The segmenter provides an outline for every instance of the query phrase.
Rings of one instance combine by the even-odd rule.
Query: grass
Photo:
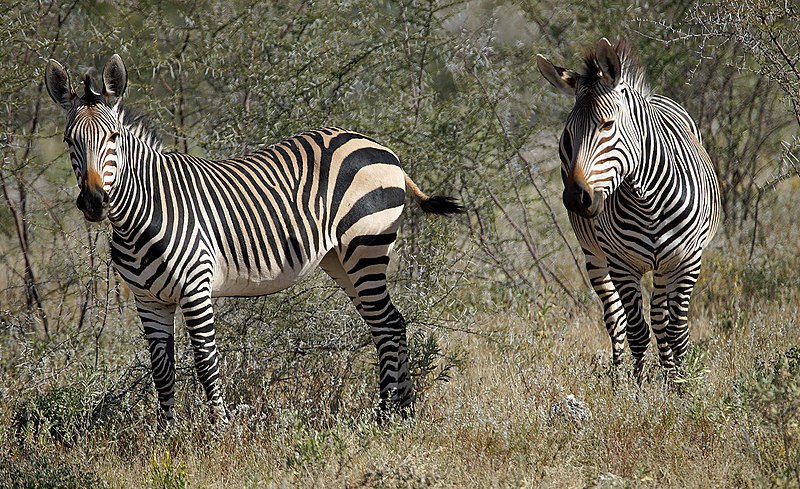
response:
[[[708,318],[694,318],[695,347],[705,352],[705,374],[682,394],[668,389],[661,381],[657,367],[651,369],[653,379],[640,389],[626,381],[613,388],[606,368],[595,363],[595,353],[607,347],[603,331],[589,318],[564,318],[543,335],[520,319],[485,317],[476,326],[497,331],[490,340],[462,333],[448,335],[447,342],[465,350],[468,359],[449,383],[439,383],[426,393],[415,420],[378,427],[368,414],[352,411],[310,419],[303,409],[284,409],[263,417],[241,415],[225,430],[207,432],[202,419],[183,420],[173,434],[161,435],[149,429],[86,431],[80,442],[66,443],[45,433],[31,433],[21,446],[45,450],[47,463],[87,468],[114,487],[207,487],[279,485],[363,487],[502,486],[603,487],[612,484],[655,486],[758,486],[780,480],[786,468],[778,423],[758,415],[759,404],[737,396],[737,387],[756,388],[753,367],[770,360],[785,344],[797,344],[796,306],[774,305],[754,315],[747,328],[719,336]],[[587,403],[592,419],[578,424],[549,417],[550,406],[570,394]]]
[[[189,358],[180,355],[176,429],[166,434],[155,430],[154,401],[143,342],[130,326],[111,325],[134,320],[131,310],[121,311],[98,342],[89,329],[87,338],[44,344],[30,335],[3,333],[4,373],[0,382],[0,487],[245,487],[280,486],[323,487],[725,487],[798,486],[800,461],[800,332],[798,328],[800,285],[792,271],[798,269],[797,238],[786,239],[786,226],[764,226],[760,251],[750,260],[745,249],[720,238],[709,252],[691,312],[692,349],[689,356],[687,382],[678,389],[666,386],[652,347],[648,359],[648,382],[638,388],[630,377],[630,361],[617,383],[609,367],[610,348],[598,304],[588,293],[577,306],[565,305],[557,294],[543,293],[533,307],[516,303],[472,308],[469,315],[459,315],[460,301],[452,300],[451,319],[430,327],[415,311],[428,306],[411,303],[425,288],[397,294],[412,320],[411,334],[420,391],[416,419],[375,425],[370,408],[375,396],[374,355],[371,347],[359,348],[366,331],[346,317],[346,301],[326,288],[310,287],[295,295],[257,304],[281,332],[280,317],[301,317],[308,321],[321,313],[325,324],[345,324],[336,333],[350,349],[297,354],[284,344],[253,333],[266,327],[245,314],[250,329],[238,331],[231,314],[220,338],[227,346],[225,382],[233,419],[228,428],[209,427],[201,392],[193,378]],[[552,406],[571,395],[586,405],[591,415],[584,420],[552,415]],[[302,344],[321,344],[316,327],[302,329]],[[473,298],[481,293],[468,288],[463,295]],[[781,246],[771,246],[779,232]]]

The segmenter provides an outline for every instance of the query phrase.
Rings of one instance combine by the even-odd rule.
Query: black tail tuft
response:
[[[419,204],[424,212],[442,215],[447,215],[461,213],[465,211],[464,207],[451,197],[443,196],[432,196],[422,201]]]

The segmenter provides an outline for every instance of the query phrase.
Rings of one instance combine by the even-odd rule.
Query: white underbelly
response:
[[[259,296],[268,295],[286,289],[317,268],[325,253],[320,253],[309,260],[305,261],[301,264],[295,263],[293,268],[286,264],[279,268],[273,267],[272,269],[252,270],[236,269],[225,266],[225,262],[219,258],[216,266],[212,286],[212,297],[239,296]]]

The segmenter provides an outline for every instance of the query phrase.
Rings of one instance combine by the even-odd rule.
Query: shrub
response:
[[[25,433],[38,434],[48,433],[54,440],[69,444],[86,431],[91,423],[92,411],[90,400],[81,389],[73,386],[63,386],[49,389],[18,404],[13,414],[13,425],[19,437]]]
[[[186,487],[188,480],[184,464],[176,465],[171,456],[169,451],[165,451],[160,458],[154,452],[151,464],[151,484],[154,489],[182,489]]]
[[[443,350],[440,344],[440,340],[435,332],[424,332],[420,330],[416,330],[409,339],[410,360],[410,366],[418,399],[424,397],[425,393],[437,384],[449,382],[453,373],[464,365],[466,361],[465,353],[457,348],[450,351]]]
[[[107,483],[94,472],[81,465],[74,464],[68,461],[61,456],[39,451],[27,451],[19,454],[7,453],[0,455],[0,489],[12,488],[16,489],[31,488],[45,489],[54,488],[64,489],[101,488],[109,487]]]
[[[770,362],[763,362],[756,366],[755,377],[750,383],[740,384],[739,392],[745,408],[750,408],[755,416],[753,439],[758,458],[767,470],[767,475],[772,484],[783,486],[800,484],[800,407],[800,347],[793,347],[780,354]]]

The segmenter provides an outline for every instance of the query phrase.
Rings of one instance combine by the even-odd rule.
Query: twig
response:
[[[480,78],[473,71],[472,75],[481,88],[485,99],[493,114],[498,124],[505,139],[518,158],[524,162],[528,173],[529,179],[537,194],[544,205],[547,211],[548,216],[564,245],[569,252],[576,267],[584,283],[585,288],[590,286],[583,274],[581,265],[573,251],[564,233],[559,224],[552,207],[549,203],[540,187],[536,181],[531,169],[533,165],[522,153],[520,149],[513,143],[497,111],[496,104],[489,96],[487,88]]]

